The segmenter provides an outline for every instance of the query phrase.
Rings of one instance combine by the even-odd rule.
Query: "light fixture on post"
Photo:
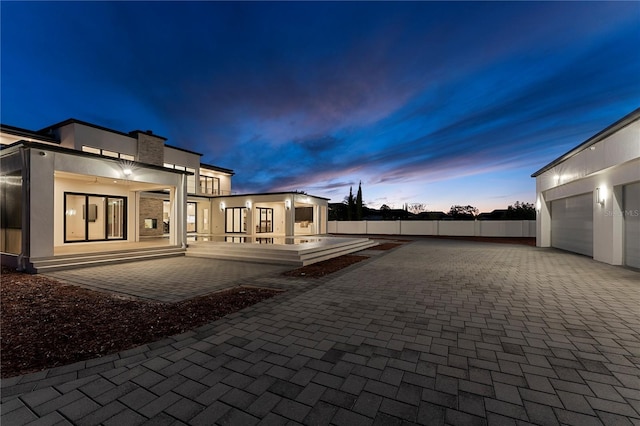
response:
[[[224,202],[220,202],[220,211],[224,211],[226,207],[226,206]]]
[[[247,200],[245,204],[245,205],[247,209],[251,209],[252,205],[251,201],[249,200]]]
[[[290,210],[291,208],[291,203],[290,199],[286,199],[285,202],[285,206],[286,210]]]

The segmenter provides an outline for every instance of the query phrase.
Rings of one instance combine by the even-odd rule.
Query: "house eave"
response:
[[[636,109],[622,118],[596,134],[566,153],[554,160],[531,175],[534,178],[542,174],[572,157],[584,150],[608,137],[634,122],[640,119],[640,108]]]

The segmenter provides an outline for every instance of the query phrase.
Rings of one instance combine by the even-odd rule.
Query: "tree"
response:
[[[418,215],[419,213],[426,212],[427,210],[427,205],[423,203],[411,203],[407,205],[406,210],[410,212],[415,215]]]
[[[361,221],[363,218],[363,201],[362,194],[361,183],[360,181],[356,197],[355,207],[356,211],[355,218],[356,216],[356,220]]]
[[[465,206],[457,205],[453,205],[449,211],[449,215],[455,219],[462,220],[473,220],[478,213],[478,209],[476,207],[469,205]]]
[[[388,205],[384,204],[380,207],[380,210],[383,220],[385,220],[389,218],[391,212],[391,208]]]
[[[536,212],[533,203],[528,203],[516,201],[513,205],[508,206],[506,216],[507,219],[512,220],[536,220]]]
[[[354,198],[352,192],[352,187],[350,187],[350,190],[347,202],[348,207],[347,212],[347,220],[349,221],[353,220],[354,212]]]

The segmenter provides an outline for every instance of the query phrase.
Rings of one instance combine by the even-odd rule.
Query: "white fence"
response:
[[[394,235],[454,236],[506,237],[536,237],[536,220],[510,221],[477,221],[329,221],[328,226],[328,232],[336,234],[357,234],[364,235],[371,234]]]

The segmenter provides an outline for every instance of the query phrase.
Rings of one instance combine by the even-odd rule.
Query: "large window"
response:
[[[262,208],[258,207],[257,210],[258,212],[259,222],[256,228],[257,233],[268,233],[273,232],[273,208]]]
[[[235,207],[231,208],[225,208],[225,233],[243,233],[247,231],[246,221],[247,217],[247,209],[243,207]]]
[[[174,164],[170,163],[163,163],[164,167],[176,170],[186,171],[191,173],[187,175],[187,192],[191,194],[196,194],[196,190],[195,169],[184,166]]]
[[[200,189],[202,194],[220,195],[220,179],[215,177],[200,175]]]
[[[64,206],[65,215],[64,230],[65,242],[100,241],[126,239],[126,198],[117,196],[71,193],[65,193]]]

